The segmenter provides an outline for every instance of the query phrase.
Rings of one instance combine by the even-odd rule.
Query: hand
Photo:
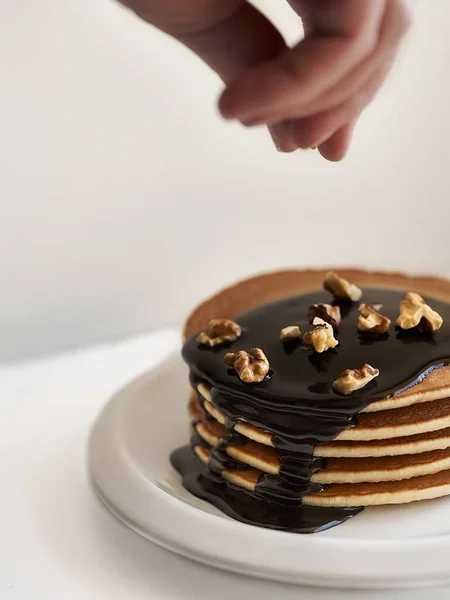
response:
[[[353,129],[361,113],[374,97],[385,79],[395,58],[401,41],[409,26],[409,13],[402,0],[288,0],[291,6],[303,20],[306,36],[294,48],[288,48],[281,35],[269,21],[244,0],[121,0],[146,20],[179,40],[191,49],[216,71],[227,85],[218,104],[224,118],[238,120],[248,126],[267,124],[278,150],[285,152],[317,146],[325,158],[335,161],[344,158],[350,144]]]

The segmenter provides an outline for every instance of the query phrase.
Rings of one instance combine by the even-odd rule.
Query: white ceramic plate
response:
[[[287,582],[334,587],[382,588],[427,586],[450,582],[450,497],[401,506],[369,508],[346,523],[327,531],[309,536],[275,531],[251,526],[232,520],[211,506],[188,493],[181,485],[179,474],[170,466],[169,455],[172,450],[188,442],[189,434],[186,411],[188,393],[187,372],[177,349],[174,355],[157,368],[132,382],[114,396],[101,414],[92,431],[89,452],[90,467],[95,488],[106,505],[126,524],[157,544],[184,556],[222,569]]]

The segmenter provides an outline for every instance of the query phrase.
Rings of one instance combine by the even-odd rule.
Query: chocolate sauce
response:
[[[220,478],[220,473],[224,468],[241,469],[237,461],[230,461],[225,449],[234,437],[227,435],[212,453],[209,467],[203,467],[184,449],[172,454],[172,462],[182,475],[184,485],[194,494],[208,500],[235,518],[263,526],[294,531],[319,531],[341,522],[361,510],[312,508],[302,504],[304,495],[320,492],[323,487],[310,481],[313,473],[325,467],[326,461],[313,457],[314,447],[334,439],[343,429],[357,425],[359,412],[376,400],[394,395],[420,381],[429,371],[450,361],[450,304],[436,300],[424,298],[444,319],[443,328],[433,334],[416,330],[398,331],[392,325],[388,334],[382,336],[362,335],[357,332],[358,303],[341,303],[342,322],[336,335],[340,345],[320,355],[312,350],[306,352],[297,341],[284,344],[279,341],[280,330],[289,325],[298,325],[302,333],[311,329],[306,317],[310,304],[331,302],[328,292],[321,291],[306,295],[287,298],[258,307],[236,318],[243,330],[241,338],[233,343],[211,349],[199,345],[193,336],[185,343],[182,353],[191,370],[191,385],[206,382],[212,386],[211,395],[213,404],[227,417],[226,427],[231,430],[241,418],[252,425],[270,433],[273,445],[280,450],[280,471],[278,475],[261,475],[253,493],[239,489]],[[255,384],[243,383],[234,371],[224,364],[224,356],[227,351],[248,350],[261,347],[270,361],[271,379]],[[332,383],[344,369],[359,368],[366,362],[380,370],[380,376],[362,389],[346,397],[333,392]],[[382,313],[395,322],[404,292],[365,288],[362,301],[368,304],[383,303]]]
[[[212,449],[210,458],[208,462],[208,466],[211,471],[219,475],[220,475],[223,470],[227,470],[240,471],[248,470],[249,466],[239,462],[232,459],[224,452],[216,449]]]
[[[326,468],[326,459],[321,457],[313,457],[309,454],[297,453],[299,454],[280,454],[280,469],[279,476],[280,480],[285,481],[299,488],[306,488],[306,492],[312,492],[318,490],[317,486],[314,491],[311,485],[311,477],[317,472]]]
[[[182,476],[183,486],[194,495],[210,503],[229,516],[239,521],[249,524],[273,529],[298,533],[311,533],[322,531],[341,523],[350,518],[362,510],[361,508],[352,509],[342,508],[323,508],[301,505],[279,507],[269,503],[253,493],[229,483],[210,471],[195,455],[188,445],[175,451],[171,456],[172,465]]]

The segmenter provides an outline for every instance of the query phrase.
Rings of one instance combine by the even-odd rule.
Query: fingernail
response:
[[[272,130],[270,130],[271,135],[275,146],[278,152],[282,153],[286,153],[287,151],[285,148],[285,141],[282,136]]]
[[[277,151],[280,153],[286,153],[286,151],[283,146],[281,142],[277,142],[275,139],[273,140]]]
[[[328,135],[321,136],[319,139],[318,138],[314,144],[315,149],[316,148],[319,148],[328,142],[329,138],[330,138],[330,134],[326,134]]]

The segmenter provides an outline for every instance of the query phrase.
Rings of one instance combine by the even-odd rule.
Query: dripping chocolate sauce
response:
[[[265,304],[236,318],[244,333],[236,342],[211,349],[200,346],[192,335],[184,345],[182,354],[190,369],[190,380],[194,390],[201,381],[212,385],[212,403],[227,417],[226,426],[230,433],[223,438],[216,449],[209,448],[212,456],[206,466],[192,452],[192,446],[199,444],[208,446],[196,433],[190,445],[175,451],[171,457],[172,464],[183,476],[183,485],[193,494],[208,501],[230,516],[248,523],[287,531],[308,532],[320,531],[341,523],[359,512],[362,508],[334,508],[312,507],[302,502],[305,495],[318,493],[326,487],[311,481],[312,474],[326,467],[326,459],[314,457],[315,446],[331,441],[345,428],[357,426],[359,412],[377,400],[396,395],[421,381],[432,369],[449,363],[450,349],[450,305],[434,299],[424,298],[444,318],[444,326],[434,334],[414,330],[397,332],[392,325],[388,334],[381,336],[361,335],[357,333],[358,303],[340,303],[343,318],[336,336],[340,343],[337,347],[322,354],[304,350],[298,340],[283,345],[279,339],[280,330],[289,325],[298,325],[303,333],[310,328],[306,315],[311,304],[331,301],[328,294],[322,291]],[[242,419],[257,428],[269,432],[274,446],[280,453],[280,469],[278,475],[263,474],[251,492],[224,481],[220,474],[225,469],[237,471],[248,470],[249,466],[229,457],[226,451],[227,444],[242,445],[246,440],[232,429]],[[262,348],[270,362],[271,378],[257,384],[245,384],[224,363],[224,356],[227,351],[248,350],[255,347]],[[346,397],[335,394],[331,384],[344,369],[361,367],[366,362],[380,370],[380,376],[364,388]],[[369,304],[383,304],[381,312],[395,322],[404,292],[379,289],[364,289],[363,301]]]
[[[262,499],[253,493],[226,482],[218,475],[214,473],[196,457],[190,446],[185,446],[175,451],[171,456],[171,460],[174,467],[182,476],[183,487],[198,497],[210,503],[229,516],[239,521],[249,524],[278,530],[302,533],[311,533],[321,531],[343,522],[358,513],[362,509],[328,508],[320,508],[303,505],[289,506],[275,506]]]

